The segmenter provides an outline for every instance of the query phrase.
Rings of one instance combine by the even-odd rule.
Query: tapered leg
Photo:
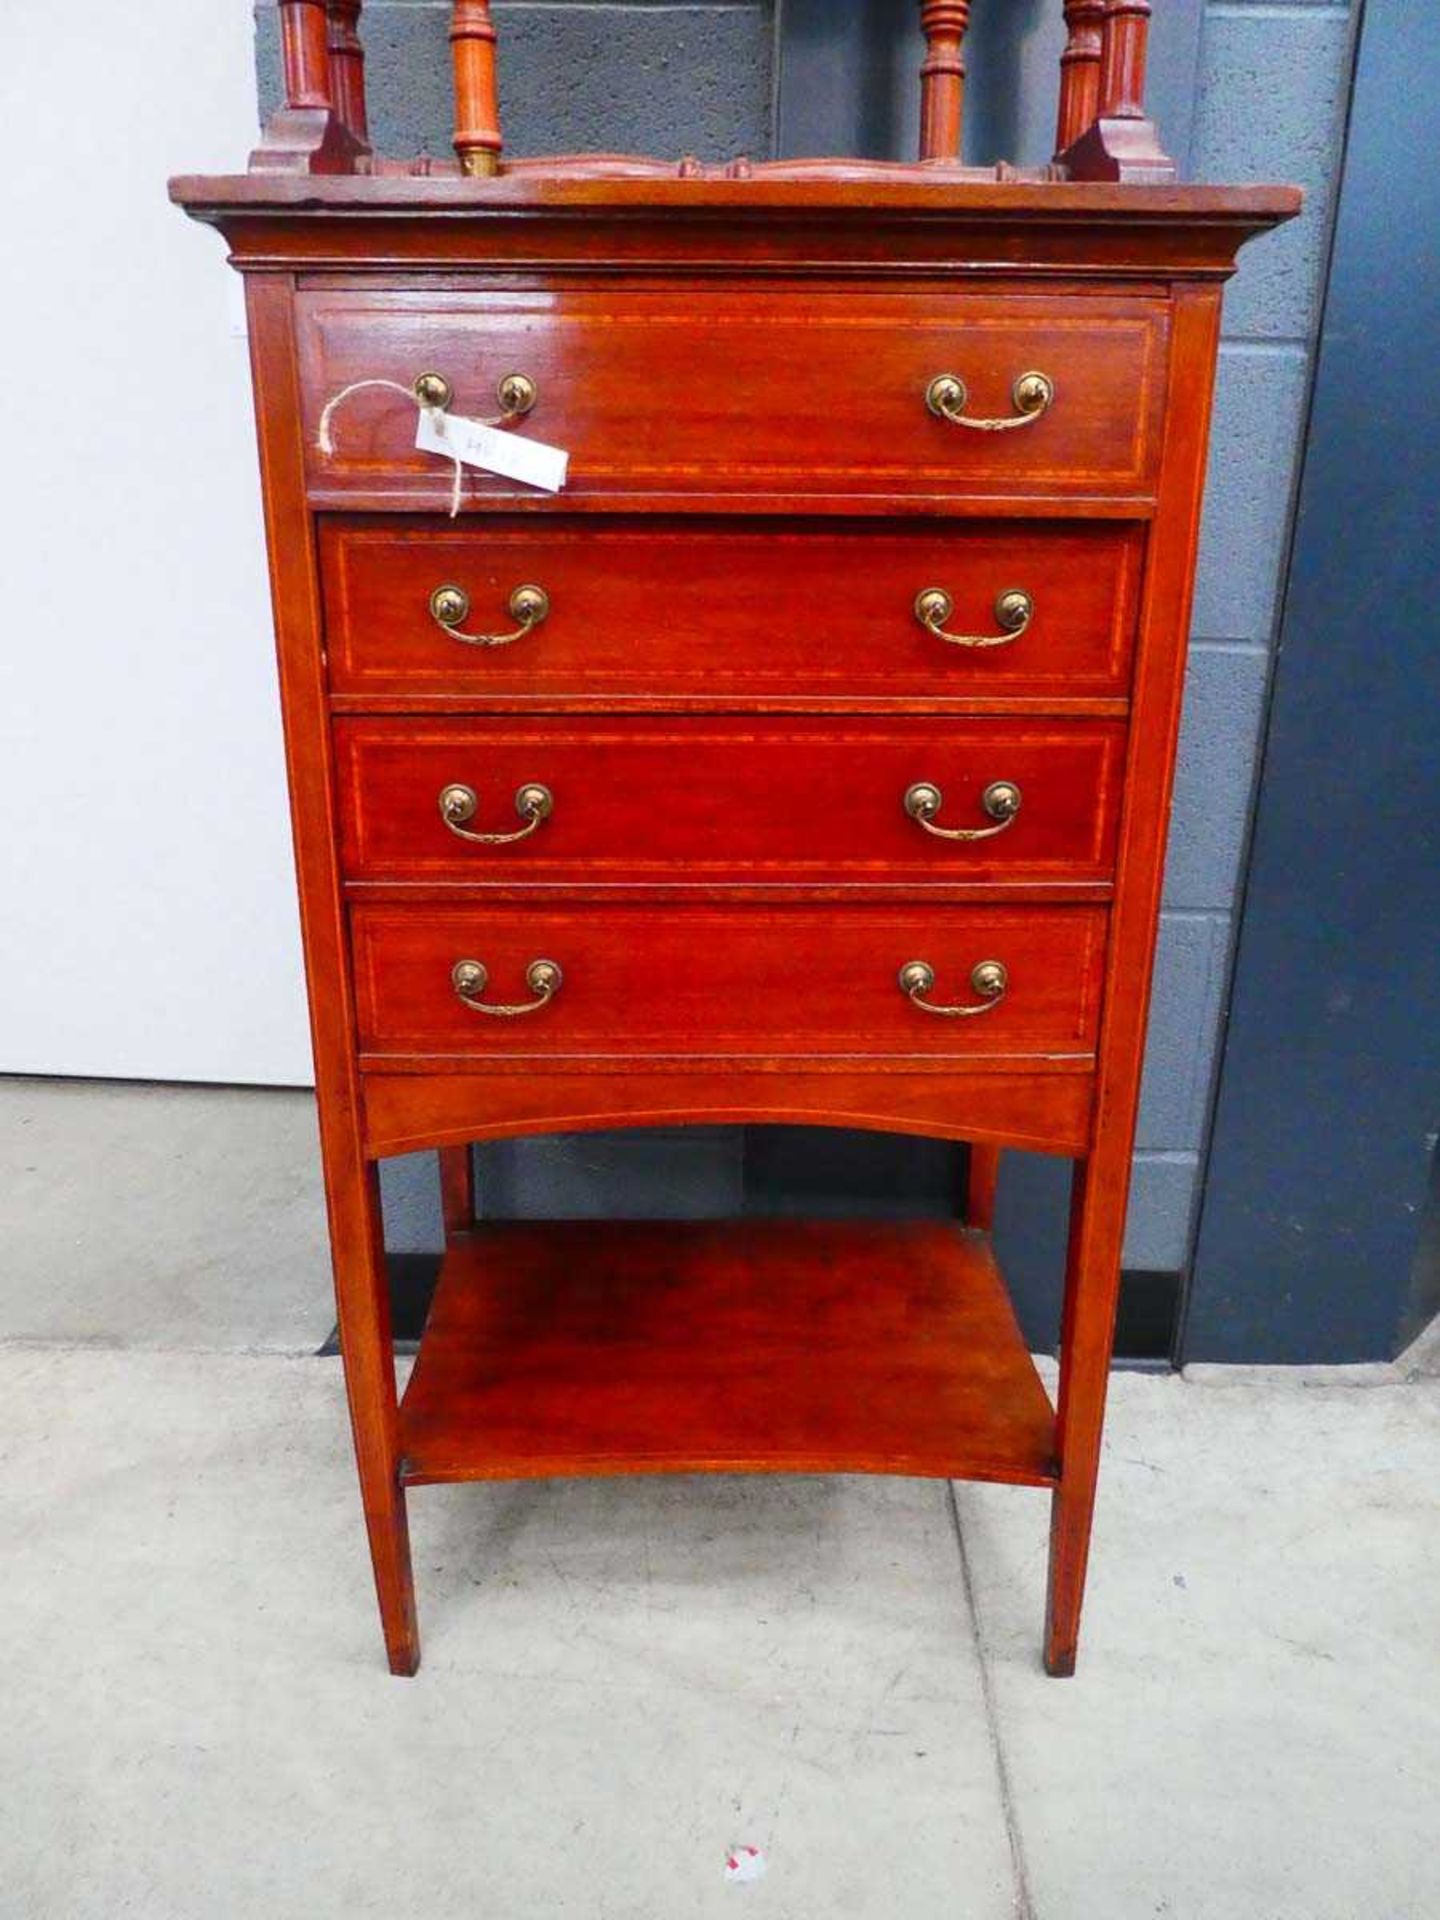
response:
[[[390,1672],[408,1677],[418,1670],[420,1654],[404,1488],[400,1485],[397,1404],[387,1275],[385,1265],[377,1167],[339,1149],[326,1153],[326,1172],[341,1352],[364,1511]]]
[[[993,1224],[1001,1151],[1000,1147],[979,1143],[970,1145],[964,1216],[967,1226],[989,1232]]]
[[[475,1189],[473,1152],[470,1145],[438,1149],[444,1226],[447,1234],[468,1231],[475,1223]]]
[[[365,1154],[362,1128],[363,1094],[357,1060],[348,931],[334,836],[332,737],[318,621],[321,595],[314,530],[305,488],[305,438],[296,347],[293,278],[279,273],[248,276],[246,296],[264,474],[267,529],[323,1164],[342,1360],[367,1527],[389,1662],[394,1673],[414,1674],[420,1658],[399,1452],[399,1425],[377,1167]],[[286,9],[303,41],[303,72],[320,105],[289,96],[297,111],[319,113],[326,128],[324,148],[302,141],[301,170],[353,140],[327,108],[329,81],[325,10],[312,5]],[[265,164],[284,164],[284,157],[269,143]]]
[[[1057,1418],[1058,1483],[1053,1499],[1045,1662],[1052,1675],[1074,1672],[1118,1295],[1123,1230],[1163,877],[1164,841],[1170,801],[1196,553],[1195,536],[1205,465],[1219,288],[1195,286],[1176,288],[1164,456],[1149,549],[1132,696],[1125,819],[1107,950],[1107,986],[1101,1011],[1092,1144],[1087,1159],[1077,1165],[1073,1184]]]
[[[1129,1168],[1127,1129],[1122,1154],[1114,1143],[1076,1165],[1073,1182],[1062,1335],[1057,1435],[1060,1476],[1052,1500],[1045,1664],[1049,1674],[1064,1678],[1075,1670],[1119,1285],[1121,1249]]]

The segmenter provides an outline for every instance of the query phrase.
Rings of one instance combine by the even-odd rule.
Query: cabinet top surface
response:
[[[1300,190],[1286,186],[1230,187],[937,179],[893,179],[858,169],[855,179],[576,177],[519,169],[495,178],[288,175],[182,176],[170,181],[170,196],[193,217],[223,230],[239,267],[439,267],[448,270],[550,261],[582,266],[728,263],[746,270],[813,271],[858,261],[880,275],[914,267],[1225,276],[1241,244],[1299,212]]]
[[[703,212],[864,217],[882,214],[1073,224],[1101,223],[1146,227],[1177,222],[1262,228],[1297,214],[1303,196],[1296,186],[1265,184],[1234,186],[976,180],[937,169],[934,180],[916,180],[914,168],[897,168],[889,180],[882,169],[856,165],[852,175],[839,171],[823,178],[715,178],[592,176],[521,170],[490,179],[412,176],[246,174],[175,177],[170,184],[171,198],[198,216],[270,212],[319,218],[374,213],[483,218],[527,211],[674,216]]]

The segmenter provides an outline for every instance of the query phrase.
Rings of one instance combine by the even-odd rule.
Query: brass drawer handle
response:
[[[953,841],[980,841],[989,839],[1007,830],[1019,814],[1023,798],[1021,790],[1015,783],[1003,780],[989,783],[980,796],[980,806],[995,824],[985,828],[963,829],[947,829],[934,823],[944,803],[943,791],[931,782],[918,782],[910,786],[903,797],[905,812],[923,829],[934,836]]]
[[[991,1011],[1004,997],[1008,984],[1008,971],[1000,961],[988,960],[979,962],[971,969],[970,982],[973,991],[982,996],[980,1004],[946,1006],[933,1003],[922,997],[934,989],[935,971],[927,962],[916,960],[903,965],[898,977],[899,986],[915,1006],[930,1014],[951,1018],[973,1017]]]
[[[920,591],[914,606],[915,617],[931,634],[952,645],[974,649],[995,648],[1011,644],[1026,632],[1035,613],[1032,595],[1022,589],[1007,589],[998,596],[995,605],[995,616],[1003,631],[995,635],[962,635],[948,632],[944,625],[953,612],[953,598],[944,589],[933,587]]]
[[[927,405],[932,413],[954,425],[985,432],[1005,432],[1033,424],[1051,405],[1055,397],[1055,384],[1044,372],[1028,371],[1017,377],[1012,389],[1012,398],[1018,413],[1012,416],[997,418],[972,417],[963,413],[969,393],[963,379],[952,373],[941,374],[931,381],[926,392]]]
[[[526,985],[537,998],[522,1005],[488,1004],[476,997],[484,992],[488,982],[488,971],[482,963],[472,960],[460,960],[453,966],[451,977],[454,991],[463,1004],[477,1012],[495,1017],[512,1018],[532,1013],[546,1006],[560,990],[563,976],[559,965],[547,959],[535,959],[526,968]]]
[[[495,391],[502,410],[501,419],[486,424],[501,424],[529,413],[537,403],[538,391],[535,382],[524,374],[512,373],[501,378]],[[452,382],[442,374],[427,370],[416,377],[412,389],[417,403],[428,409],[448,409],[453,399]]]
[[[553,795],[545,785],[531,782],[523,784],[517,789],[514,799],[515,811],[526,824],[517,830],[503,833],[483,833],[469,830],[464,823],[475,818],[479,804],[475,791],[467,785],[453,784],[442,789],[438,799],[439,810],[446,825],[457,837],[479,844],[494,845],[510,844],[528,838],[552,814],[554,807]]]
[[[519,624],[515,632],[503,634],[475,634],[459,630],[471,611],[470,598],[463,590],[452,585],[437,587],[430,597],[429,606],[432,617],[451,637],[468,645],[489,648],[506,646],[524,638],[548,617],[551,602],[545,590],[536,585],[521,585],[514,589],[508,600],[508,611]]]

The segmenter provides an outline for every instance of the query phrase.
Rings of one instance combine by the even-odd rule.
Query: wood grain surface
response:
[[[667,1471],[889,1472],[1052,1484],[1054,1420],[985,1237],[939,1223],[747,1222],[502,1224],[453,1235],[400,1415],[403,1482]]]
[[[1096,701],[1124,702],[1128,689],[1144,544],[1144,526],[1111,523],[738,518],[670,521],[634,516],[487,516],[482,525],[374,515],[323,518],[320,527],[329,682],[336,704],[353,708],[490,707],[499,699],[554,708],[645,704],[838,706],[875,711],[904,703],[1070,712]],[[550,612],[523,640],[495,649],[467,645],[444,630],[429,611],[432,592],[453,584],[471,601],[464,627],[485,634],[516,630],[507,605],[516,588],[533,582],[548,593]],[[929,587],[946,591],[954,606],[944,628],[962,638],[1004,640],[986,648],[951,645],[916,618],[916,598]],[[1024,632],[1007,639],[996,604],[1012,588],[1028,593],[1034,608]]]

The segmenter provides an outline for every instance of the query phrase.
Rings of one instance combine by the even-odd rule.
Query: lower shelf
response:
[[[1054,1484],[1054,1413],[1022,1339],[987,1236],[944,1223],[741,1221],[708,1223],[497,1223],[452,1237],[400,1415],[401,1477],[406,1483],[671,1471],[864,1472]]]

